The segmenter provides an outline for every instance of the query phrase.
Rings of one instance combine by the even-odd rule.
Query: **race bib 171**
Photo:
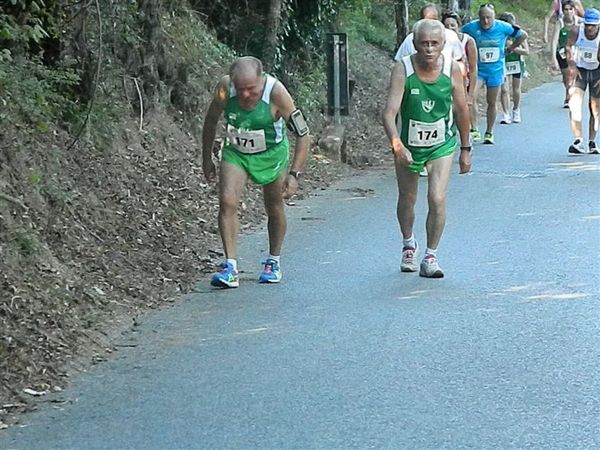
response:
[[[250,130],[238,129],[228,124],[227,129],[227,137],[231,145],[240,152],[249,154],[261,152],[266,150],[266,143],[264,130]]]

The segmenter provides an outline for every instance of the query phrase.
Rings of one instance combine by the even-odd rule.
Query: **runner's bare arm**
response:
[[[530,51],[529,52],[529,47],[527,39],[525,39],[518,47],[514,48],[513,53],[523,56],[525,56],[529,55]]]
[[[274,86],[271,98],[274,109],[272,112],[275,119],[282,117],[287,123],[290,119],[291,115],[297,108],[291,96],[288,91],[282,83],[278,81]],[[310,150],[311,137],[310,133],[302,136],[295,135],[295,145],[293,157],[290,167],[290,172],[300,172],[304,166]],[[297,179],[294,175],[288,174],[283,185],[284,194],[284,198],[288,198],[296,192],[297,188]]]
[[[393,67],[390,78],[390,82],[387,100],[382,116],[384,129],[392,147],[393,152],[397,154],[403,149],[407,151],[401,143],[397,128],[396,119],[399,112],[403,97],[405,78],[404,67],[402,62],[398,62]]]
[[[574,45],[577,39],[578,29],[574,28],[569,31],[568,39],[565,45],[565,51],[570,73],[570,78],[572,83],[576,78],[578,78],[581,76],[577,67],[574,60]]]
[[[573,64],[574,66],[574,58],[573,47],[575,43],[577,38],[578,30],[576,29],[571,29],[569,32],[566,44],[565,45],[565,52],[567,61],[569,65]]]
[[[467,43],[467,55],[469,67],[469,90],[468,94],[472,97],[477,81],[477,76],[478,72],[477,63],[477,48],[474,39],[470,38]],[[473,101],[473,99],[470,100]]]
[[[555,27],[554,30],[551,42],[551,51],[549,56],[550,58],[551,65],[556,68],[558,68],[558,63],[556,60],[556,53],[558,50],[558,43],[560,32],[560,27]]]
[[[206,178],[210,180],[215,176],[215,167],[212,158],[212,151],[214,144],[218,122],[225,108],[228,96],[227,92],[227,88],[229,84],[229,77],[227,76],[220,80],[216,87],[214,95],[209,105],[204,121],[202,135],[202,158],[203,170]]]
[[[278,81],[275,85],[272,94],[272,100],[277,111],[273,111],[275,119],[276,118],[282,117],[287,123],[290,119],[291,114],[297,109],[297,107],[288,91],[282,83]],[[293,158],[290,168],[293,171],[301,171],[304,165],[309,153],[311,138],[310,134],[302,136],[295,136],[295,146]]]
[[[512,44],[507,49],[511,52],[515,52],[516,49],[524,43],[525,43],[528,37],[528,33],[523,30],[521,30],[521,35],[514,40]]]
[[[548,35],[549,27],[550,19],[551,21],[553,15],[555,15],[555,1],[557,0],[553,0],[551,3],[549,10],[544,18],[544,27],[543,38],[543,42],[546,43],[548,42]]]
[[[457,64],[453,62],[452,67],[452,85],[453,109],[456,115],[456,121],[460,136],[461,148],[459,159],[460,173],[465,173],[470,171],[471,163],[470,125],[470,117],[464,90],[464,85],[461,71]]]

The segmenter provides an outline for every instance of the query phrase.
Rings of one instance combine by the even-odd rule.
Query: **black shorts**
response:
[[[557,51],[555,56],[558,63],[560,69],[563,70],[568,68],[568,63],[566,59],[567,58],[562,58],[559,53]]]
[[[594,86],[600,79],[600,67],[594,70],[590,70],[578,67],[579,72],[581,76],[576,78],[573,83],[572,86],[582,89],[584,92],[589,85],[590,88],[590,95],[595,98],[600,98],[600,88],[594,88]]]

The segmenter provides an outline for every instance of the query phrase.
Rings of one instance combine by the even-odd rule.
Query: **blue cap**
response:
[[[600,11],[594,8],[590,8],[585,10],[584,19],[584,24],[589,25],[600,25]]]

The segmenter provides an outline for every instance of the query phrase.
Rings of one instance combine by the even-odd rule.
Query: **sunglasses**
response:
[[[494,5],[490,3],[488,3],[480,5],[480,9],[484,8],[488,8],[493,10],[495,9]]]

